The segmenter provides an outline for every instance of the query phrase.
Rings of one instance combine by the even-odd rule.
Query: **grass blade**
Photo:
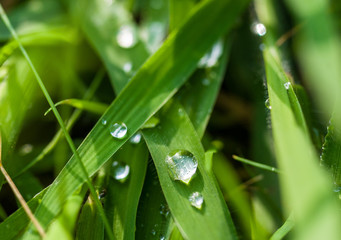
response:
[[[205,153],[198,137],[189,119],[186,114],[179,116],[179,108],[182,107],[174,102],[167,109],[163,109],[160,123],[158,127],[158,131],[152,131],[154,129],[144,130],[144,136],[156,166],[162,188],[173,217],[178,227],[185,239],[235,239],[237,238],[233,224],[227,208],[221,194],[217,188],[213,177],[205,167]],[[192,181],[189,186],[177,181],[173,181],[168,172],[165,160],[167,155],[172,151],[178,149],[184,149],[191,152],[198,160],[198,166],[197,175]],[[198,191],[204,196],[204,206],[202,210],[195,209],[189,202],[188,198],[194,191]]]

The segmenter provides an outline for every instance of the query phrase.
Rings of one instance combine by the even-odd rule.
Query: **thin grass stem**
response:
[[[98,199],[95,189],[91,182],[91,180],[83,163],[70,136],[60,115],[54,104],[54,103],[47,90],[41,78],[33,64],[28,54],[22,44],[19,38],[9,20],[1,4],[0,5],[0,14],[1,18],[14,39],[18,44],[20,50],[27,61],[37,81],[38,85],[39,85],[53,112],[60,126],[71,149],[82,171],[91,194],[94,200],[104,224],[107,234],[110,239],[114,239],[113,233],[110,226],[100,202]]]

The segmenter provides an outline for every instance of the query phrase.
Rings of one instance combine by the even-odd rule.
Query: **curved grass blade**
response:
[[[216,185],[213,175],[206,170],[205,162],[205,153],[197,134],[186,114],[179,115],[179,111],[182,107],[174,101],[166,108],[161,110],[161,119],[157,132],[152,129],[144,130],[143,134],[152,156],[157,169],[161,186],[173,217],[180,231],[185,239],[237,239],[233,223],[221,194]],[[192,153],[198,161],[198,169],[195,176],[188,185],[173,180],[169,174],[165,160],[170,151],[183,149]],[[199,191],[204,196],[204,207],[200,210],[193,207],[188,199],[191,193]]]
[[[205,1],[194,10],[186,23],[169,37],[161,48],[146,62],[114,101],[102,118],[107,120],[109,125],[119,121],[125,123],[128,128],[126,139],[132,136],[177,90],[194,70],[200,58],[218,38],[233,26],[234,22],[246,5],[247,1]],[[53,183],[36,211],[36,216],[44,226],[47,226],[60,210],[63,203],[84,181],[73,156]],[[91,176],[125,143],[125,139],[119,140],[112,137],[108,128],[98,122],[94,128],[80,146],[78,151],[88,172]],[[216,22],[224,22],[224,25],[217,25]],[[206,18],[205,22],[200,20]]]
[[[293,228],[295,224],[294,219],[294,218],[293,214],[290,214],[290,215],[283,225],[271,236],[270,240],[280,240],[284,238]]]
[[[85,100],[75,99],[66,99],[61,101],[60,101],[55,104],[55,107],[59,106],[64,104],[72,106],[78,109],[84,110],[97,114],[103,114],[108,107],[108,105],[98,102],[89,101]],[[47,115],[52,109],[53,108],[49,108],[44,114],[45,115]]]

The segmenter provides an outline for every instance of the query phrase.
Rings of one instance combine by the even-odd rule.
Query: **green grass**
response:
[[[39,231],[14,196],[4,176],[0,175],[0,239],[39,239],[46,234],[45,239],[275,239],[340,239],[340,125],[339,97],[341,83],[340,62],[340,3],[314,0],[293,1],[171,0],[49,0],[28,0],[23,2],[7,1],[0,8],[0,110],[1,162],[44,231]],[[173,152],[190,151],[198,166],[190,182],[186,183],[174,179],[166,160]],[[111,128],[116,122],[127,127],[123,137],[115,138]],[[201,208],[194,207],[188,198],[196,191],[204,198]],[[118,178],[117,168],[123,171]],[[263,104],[268,99],[268,108]]]

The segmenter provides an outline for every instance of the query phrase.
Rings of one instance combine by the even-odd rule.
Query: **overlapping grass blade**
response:
[[[192,72],[196,66],[199,59],[220,36],[233,26],[235,20],[246,5],[247,1],[234,2],[230,1],[208,1],[201,4],[194,10],[189,20],[177,31],[172,34],[161,48],[147,61],[119,95],[102,118],[107,120],[109,125],[118,121],[126,123],[128,129],[127,138],[131,137],[176,91]],[[51,186],[35,214],[45,228],[60,210],[63,203],[84,181],[79,175],[81,173],[73,156]],[[78,151],[91,177],[122,145],[126,140],[117,140],[112,137],[108,128],[100,123],[97,124],[84,141]],[[225,25],[219,25],[215,23],[224,21]],[[205,18],[205,22],[200,21]]]
[[[333,21],[330,11],[329,1],[323,1],[315,0],[311,1],[305,0],[300,1],[290,0],[286,1],[297,24],[302,24],[302,28],[294,39],[295,47],[299,62],[302,67],[305,79],[316,95],[318,102],[323,109],[326,117],[329,118],[334,109],[334,103],[338,97],[338,105],[340,101],[341,77],[340,64],[341,60],[340,56],[341,48],[339,35]],[[340,109],[337,106],[337,111]],[[341,125],[341,123],[336,124]]]
[[[297,239],[320,239],[327,236],[328,239],[337,239],[339,235],[338,226],[340,223],[340,215],[335,213],[337,206],[332,194],[331,188],[325,187],[329,185],[328,179],[325,173],[318,165],[318,160],[305,124],[304,118],[292,87],[287,90],[283,85],[287,80],[285,74],[281,69],[279,59],[275,49],[270,47],[265,49],[264,54],[267,76],[269,97],[271,106],[271,116],[276,154],[280,169],[286,172],[285,176],[281,176],[283,191],[283,195],[288,204],[286,208],[287,213],[293,209],[297,222],[297,227],[296,234]],[[304,170],[309,166],[309,171]]]
[[[162,110],[161,116],[161,120],[158,127],[158,131],[153,131],[153,129],[144,130],[144,137],[151,153],[158,172],[160,183],[173,217],[178,227],[185,239],[194,239],[198,238],[203,239],[237,239],[236,233],[226,205],[219,190],[217,189],[213,175],[205,167],[205,154],[199,138],[188,117],[185,113],[179,115],[179,110],[182,106],[173,102],[169,107]],[[179,149],[183,149],[191,152],[198,159],[198,169],[196,175],[188,185],[173,180],[169,174],[165,159],[170,152]],[[204,196],[204,205],[202,210],[199,210],[190,205],[188,198],[194,191],[198,191]]]
[[[137,209],[139,200],[141,194],[147,167],[148,157],[148,152],[144,143],[142,141],[138,143],[128,143],[123,146],[123,148],[114,155],[113,160],[119,164],[128,165],[129,167],[129,173],[128,178],[123,184],[114,178],[115,174],[113,168],[111,174],[113,177],[109,178],[107,186],[107,195],[105,198],[105,209],[113,228],[114,234],[116,239],[135,239],[135,229],[134,227],[136,220]]]

